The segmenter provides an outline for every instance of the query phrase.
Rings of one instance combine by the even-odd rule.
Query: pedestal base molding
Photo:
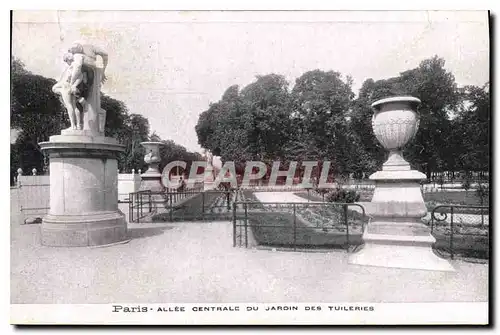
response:
[[[127,225],[124,214],[119,211],[110,213],[101,213],[77,215],[48,215],[42,220],[41,233],[41,243],[46,246],[69,247],[104,246],[128,241],[127,234]]]

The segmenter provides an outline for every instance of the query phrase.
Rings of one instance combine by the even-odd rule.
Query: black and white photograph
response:
[[[490,298],[492,134],[490,86],[492,13],[487,10],[268,10],[53,10],[11,10],[10,93],[10,229],[10,319],[12,325],[352,325],[490,325]]]

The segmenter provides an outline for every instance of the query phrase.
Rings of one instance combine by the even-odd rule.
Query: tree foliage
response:
[[[452,73],[445,68],[445,60],[435,56],[421,62],[418,67],[402,72],[399,76],[380,80],[366,79],[356,98],[352,90],[352,79],[337,72],[317,70],[309,71],[297,78],[292,90],[283,76],[272,74],[257,77],[255,81],[241,90],[236,86],[229,87],[219,101],[211,104],[200,116],[196,129],[200,145],[221,157],[223,161],[232,160],[238,165],[250,160],[256,159],[269,163],[276,160],[284,161],[285,169],[288,161],[328,160],[333,162],[331,171],[336,175],[354,174],[359,177],[379,170],[388,153],[378,142],[373,133],[371,122],[373,114],[371,104],[379,99],[393,96],[408,95],[418,97],[422,102],[419,108],[420,125],[416,137],[405,147],[404,154],[411,164],[430,175],[430,171],[459,170],[487,170],[489,162],[489,120],[490,113],[489,86],[480,87],[470,86],[459,88]]]

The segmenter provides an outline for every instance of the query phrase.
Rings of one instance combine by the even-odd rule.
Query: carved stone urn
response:
[[[367,214],[372,217],[363,234],[364,245],[362,250],[350,256],[350,263],[360,265],[418,269],[440,271],[453,271],[453,267],[445,260],[440,258],[433,253],[432,246],[436,241],[429,229],[422,221],[427,212],[419,182],[426,178],[425,174],[411,169],[410,165],[403,157],[401,152],[403,147],[414,137],[418,130],[419,122],[417,111],[420,100],[414,97],[402,96],[378,100],[371,105],[374,112],[372,119],[372,127],[377,140],[389,151],[388,160],[382,165],[382,170],[374,173],[369,178],[375,182],[375,189],[371,202],[364,204]]]
[[[419,117],[416,110],[421,101],[417,98],[413,97],[394,97],[376,101],[371,106],[374,111],[372,119],[372,125],[373,131],[377,139],[389,153],[388,160],[384,163],[383,170],[410,170],[410,165],[402,156],[401,149],[416,135],[419,125]]]
[[[146,149],[146,153],[144,157],[144,161],[149,165],[149,169],[145,172],[152,171],[160,173],[159,172],[158,165],[161,160],[160,155],[160,147],[164,144],[161,142],[142,142],[141,145]]]
[[[145,163],[149,166],[147,171],[141,175],[141,185],[140,190],[149,190],[153,192],[164,192],[165,188],[161,180],[161,174],[159,170],[159,164],[161,160],[160,151],[160,147],[164,145],[162,142],[151,142],[142,142],[141,145],[145,148],[146,152],[144,159]]]

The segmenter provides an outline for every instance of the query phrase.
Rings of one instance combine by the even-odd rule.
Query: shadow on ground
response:
[[[129,226],[128,233],[128,237],[131,239],[137,239],[161,235],[167,230],[173,229],[173,227],[163,226],[161,227],[138,227],[130,228]]]

